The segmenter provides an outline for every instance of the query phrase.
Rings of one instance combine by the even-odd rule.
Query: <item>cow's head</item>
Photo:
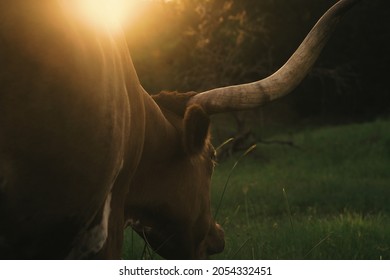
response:
[[[147,113],[147,117],[153,119],[156,111],[162,113],[164,122],[161,122],[161,118],[147,126],[147,131],[151,128],[152,133],[158,131],[153,140],[146,136],[144,153],[139,169],[133,181],[127,201],[128,209],[127,217],[130,224],[152,247],[156,252],[164,257],[177,259],[188,258],[205,258],[209,255],[223,251],[224,245],[224,234],[222,229],[214,220],[211,214],[209,193],[211,176],[214,168],[215,151],[210,141],[209,132],[210,118],[198,104],[187,106],[187,102],[195,94],[162,93],[153,97],[158,107]]]

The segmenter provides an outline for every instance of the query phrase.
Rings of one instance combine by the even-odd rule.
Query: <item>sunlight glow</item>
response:
[[[106,28],[111,30],[115,30],[119,28],[128,21],[131,17],[135,17],[145,2],[145,0],[78,0],[73,2],[74,3],[79,15],[87,22],[94,25],[99,28]]]
[[[126,0],[80,0],[80,8],[84,11],[87,18],[92,21],[98,24],[103,23],[110,26],[114,26],[120,23],[123,19],[125,15],[126,7]]]

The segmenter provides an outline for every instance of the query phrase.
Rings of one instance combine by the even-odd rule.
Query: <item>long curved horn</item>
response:
[[[200,104],[208,114],[250,109],[260,106],[285,95],[292,91],[304,78],[308,73],[324,47],[331,34],[345,13],[360,0],[340,0],[327,11],[320,19],[312,29],[298,48],[284,65],[280,69],[270,76],[258,81],[250,83],[213,89],[199,93],[190,99],[189,104]]]

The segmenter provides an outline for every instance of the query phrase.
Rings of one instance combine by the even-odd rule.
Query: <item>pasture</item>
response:
[[[232,172],[232,168],[239,158],[239,154],[217,165],[213,176],[212,189],[212,206],[217,215],[216,219],[224,228],[226,236],[226,245],[224,253],[211,257],[218,259],[390,259],[390,120],[378,120],[368,123],[323,127],[291,129],[271,135],[266,140],[288,140],[293,142],[293,146],[273,144],[269,145],[258,143],[257,148],[248,155],[241,159]],[[127,230],[123,257],[127,259],[158,258],[134,232]],[[224,192],[220,209],[216,209]]]

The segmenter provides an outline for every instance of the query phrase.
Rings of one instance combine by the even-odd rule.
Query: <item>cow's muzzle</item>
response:
[[[215,224],[210,230],[207,240],[207,254],[210,255],[220,253],[224,250],[225,244],[224,232],[221,226],[217,223],[215,223]]]

